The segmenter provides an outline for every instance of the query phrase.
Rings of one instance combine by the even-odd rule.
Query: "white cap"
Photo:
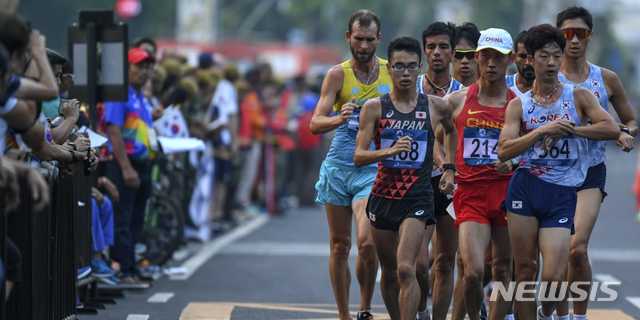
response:
[[[485,30],[481,31],[481,33],[476,50],[476,52],[480,51],[484,49],[493,49],[498,51],[504,54],[508,54],[512,52],[513,46],[513,41],[511,35],[506,30],[497,28],[490,28]]]

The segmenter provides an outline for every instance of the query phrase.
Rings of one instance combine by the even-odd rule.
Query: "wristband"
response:
[[[443,172],[444,171],[451,170],[455,172],[456,172],[456,169],[455,164],[450,163],[446,163],[442,165]]]

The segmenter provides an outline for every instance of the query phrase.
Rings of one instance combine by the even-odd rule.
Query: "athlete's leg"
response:
[[[429,290],[430,285],[429,266],[429,245],[433,231],[433,225],[428,227],[431,228],[431,232],[426,232],[423,240],[422,240],[420,249],[419,254],[417,258],[416,265],[416,274],[418,282],[420,287],[421,293],[419,305],[418,310],[422,311],[426,310]]]
[[[455,284],[454,283],[453,301],[452,320],[463,320],[467,314],[465,306],[464,295],[464,281],[463,283],[464,268],[462,264],[462,259],[459,253],[456,258],[456,264],[457,268]]]
[[[575,233],[571,239],[571,246],[570,250],[568,278],[570,282],[578,281],[591,283],[592,279],[592,271],[590,262],[588,256],[588,246],[591,235],[598,216],[603,197],[601,190],[597,188],[592,188],[579,191],[577,194],[577,200],[576,211],[574,219]],[[574,314],[579,315],[585,315],[587,311],[589,299],[582,301],[573,301]],[[589,293],[591,289],[591,285],[578,286]]]
[[[463,277],[464,285],[464,295],[465,305],[471,320],[478,320],[480,317],[480,308],[483,297],[482,282],[484,275],[485,257],[488,246],[491,239],[491,226],[488,224],[483,224],[471,221],[466,221],[459,225],[459,231],[460,253],[465,272]]]
[[[569,254],[570,230],[566,228],[542,228],[539,233],[539,237],[538,241],[543,262],[542,274],[541,279],[541,283],[546,283],[548,287],[552,287],[554,281],[558,286],[555,288],[560,288],[560,282],[564,279],[563,277],[568,260]],[[548,316],[552,314],[556,308],[557,302],[552,299],[547,299],[541,302],[543,313]],[[557,296],[558,292],[551,292],[551,296]]]
[[[570,293],[568,292],[563,296],[563,300],[559,301],[556,307],[556,312],[558,316],[559,317],[563,316],[567,316],[569,313],[569,304],[568,300]],[[569,266],[568,263],[563,274],[563,279],[567,280],[565,281],[570,281],[569,278],[568,271],[569,273]]]
[[[376,280],[378,269],[378,259],[376,253],[375,245],[372,234],[372,227],[367,217],[366,210],[367,198],[356,200],[352,203],[353,212],[355,213],[357,237],[358,254],[356,260],[356,275],[359,283],[360,291],[360,310],[370,310],[372,298],[375,288]]]
[[[508,230],[507,226],[498,226],[494,225],[492,228],[491,243],[493,256],[491,266],[492,280],[503,284],[505,288],[508,286],[512,278],[512,274],[511,270],[512,264],[512,256]],[[501,320],[505,319],[506,314],[510,313],[510,308],[511,302],[507,302],[502,296],[498,295],[496,301],[492,301],[490,305],[490,312],[489,316],[491,320]]]
[[[434,274],[434,282],[432,290],[433,319],[445,319],[451,302],[453,287],[453,271],[458,243],[457,238],[457,231],[454,225],[453,219],[449,216],[443,216],[438,219],[436,226],[436,238],[433,248],[434,262],[432,270]]]
[[[398,272],[398,281],[400,289],[399,298],[401,320],[415,320],[420,296],[420,291],[416,276],[416,259],[419,252],[421,243],[424,237],[425,232],[425,222],[414,218],[407,218],[401,223],[399,231],[399,242],[397,252]]]
[[[530,216],[525,216],[508,212],[508,230],[515,266],[516,282],[519,283],[524,281],[529,282],[535,281],[537,269],[538,243],[538,222],[537,218]],[[513,301],[515,313],[518,320],[536,320],[536,305],[535,301]],[[528,298],[535,298],[535,295],[525,297]],[[508,300],[515,297],[508,297]]]
[[[397,265],[396,254],[398,246],[398,235],[397,231],[384,230],[372,228],[372,232],[376,245],[377,256],[379,256],[382,276],[380,285],[382,297],[388,312],[392,319],[400,319],[399,300],[399,291],[397,273]]]
[[[350,274],[348,261],[351,245],[351,233],[352,215],[351,208],[347,206],[337,206],[326,203],[327,218],[329,227],[330,241],[330,250],[329,267],[332,286],[339,314],[341,320],[350,319],[348,302],[349,303]]]

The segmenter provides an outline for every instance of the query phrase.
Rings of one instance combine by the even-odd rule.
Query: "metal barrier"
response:
[[[22,281],[15,285],[8,301],[3,300],[5,287],[0,285],[0,320],[10,319],[31,320],[57,320],[76,319],[79,312],[97,313],[96,309],[104,309],[104,304],[115,304],[115,298],[123,297],[121,290],[99,289],[93,277],[77,282],[77,271],[79,267],[89,265],[93,257],[92,232],[91,191],[95,177],[84,175],[83,170],[76,170],[77,175],[61,177],[50,182],[51,204],[41,212],[34,212],[29,196],[29,187],[26,181],[20,181],[21,205],[14,211],[6,213],[0,207],[0,256],[6,266],[7,260],[6,239],[11,239],[22,254]],[[193,183],[185,155],[158,159],[155,165],[154,186],[146,215],[145,232],[142,239],[149,249],[145,257],[149,262],[161,264],[170,258],[173,251],[179,247],[183,241],[184,220]],[[87,308],[76,310],[79,296]]]
[[[91,179],[81,174],[71,177],[62,177],[51,183],[51,205],[41,212],[35,212],[28,197],[29,191],[25,181],[20,181],[21,199],[19,208],[10,213],[1,221],[6,223],[6,234],[15,244],[22,254],[22,281],[16,284],[6,304],[0,303],[0,319],[48,320],[59,320],[75,318],[76,296],[76,272],[78,264],[87,265],[91,258]],[[5,251],[2,256],[4,262],[6,256]],[[0,225],[0,233],[4,229]],[[4,235],[0,234],[3,241]],[[1,250],[6,250],[3,245]]]

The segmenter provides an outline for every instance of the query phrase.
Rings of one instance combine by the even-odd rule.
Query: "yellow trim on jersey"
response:
[[[369,99],[381,96],[387,93],[390,93],[393,88],[393,84],[387,68],[387,60],[376,57],[378,59],[379,69],[378,77],[375,82],[368,85],[364,84],[357,79],[355,75],[351,64],[351,60],[347,60],[340,64],[344,74],[344,78],[343,85],[339,93],[333,108],[335,112],[340,111],[342,105],[354,99],[355,99],[356,103],[360,107]]]

